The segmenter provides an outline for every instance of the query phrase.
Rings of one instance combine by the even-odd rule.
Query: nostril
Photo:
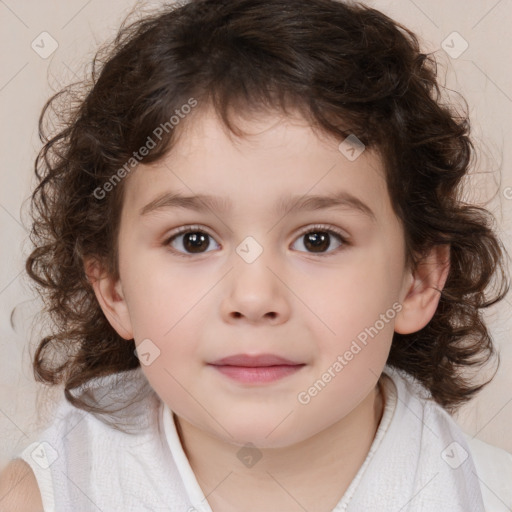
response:
[[[270,313],[266,313],[265,316],[274,319],[276,318],[277,314],[276,312],[268,312]],[[239,318],[243,316],[240,312],[233,312],[232,315],[235,318]]]

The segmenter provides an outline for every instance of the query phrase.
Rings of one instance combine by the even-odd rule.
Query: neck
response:
[[[269,511],[276,510],[332,510],[340,500],[366,458],[381,420],[384,408],[384,398],[380,384],[348,415],[326,429],[307,439],[291,446],[258,450],[262,457],[254,466],[245,467],[233,456],[241,447],[227,442],[201,430],[181,418],[174,416],[181,443],[200,486],[214,512],[228,512],[232,510],[264,510]]]

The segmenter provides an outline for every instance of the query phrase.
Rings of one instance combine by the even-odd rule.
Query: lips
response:
[[[208,364],[215,370],[232,381],[245,385],[260,385],[272,383],[280,380],[290,375],[297,373],[306,364],[297,362],[272,354],[251,355],[243,354],[238,354],[217,360]]]
[[[232,355],[215,361],[209,364],[217,366],[227,366],[250,367],[288,366],[297,366],[302,364],[271,354],[254,355],[254,356],[243,354]]]

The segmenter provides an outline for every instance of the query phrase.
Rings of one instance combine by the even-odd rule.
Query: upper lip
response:
[[[273,354],[248,355],[246,354],[237,354],[214,361],[208,364],[216,365],[250,367],[262,367],[282,365],[292,365],[294,366],[304,364],[302,363],[298,363]]]

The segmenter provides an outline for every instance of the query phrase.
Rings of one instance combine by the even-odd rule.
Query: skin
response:
[[[119,236],[119,281],[112,280],[97,263],[86,261],[86,268],[103,311],[122,338],[135,340],[137,345],[147,338],[161,353],[143,371],[159,396],[176,414],[180,438],[195,474],[214,512],[238,511],[331,510],[343,495],[367,455],[382,415],[384,402],[378,383],[388,355],[394,331],[405,334],[422,329],[434,315],[448,272],[448,247],[435,248],[414,271],[405,266],[404,230],[392,210],[379,155],[368,148],[353,162],[338,150],[339,141],[313,131],[304,119],[268,113],[248,120],[237,120],[237,124],[252,135],[246,139],[232,138],[209,108],[182,123],[179,141],[164,159],[150,166],[142,165],[127,178]],[[299,371],[275,382],[255,385],[236,383],[206,363],[237,353],[254,354],[271,353],[305,364]],[[328,194],[340,190],[351,192],[374,211],[375,220],[354,209],[345,208],[277,213],[273,210],[282,195]],[[365,329],[376,322],[396,302],[402,308],[334,378],[306,404],[298,402],[298,393],[309,389]],[[203,193],[230,198],[231,210],[198,212],[184,209],[159,209],[141,217],[140,210],[166,190],[190,195]],[[211,235],[200,253],[190,253],[190,240],[184,234],[165,244],[181,225]],[[327,227],[340,230],[347,242],[341,242],[334,233],[321,252],[314,252],[303,234],[325,232]],[[264,251],[250,264],[235,250],[250,235]],[[253,467],[246,467],[237,456],[238,450],[250,441],[262,457]]]

